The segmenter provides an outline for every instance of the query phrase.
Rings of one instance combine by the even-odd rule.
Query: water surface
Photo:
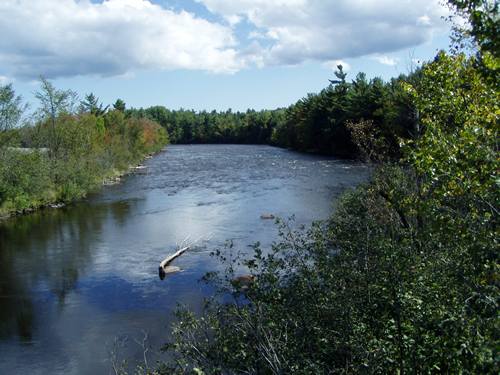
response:
[[[0,223],[0,374],[111,374],[110,357],[114,351],[119,357],[142,358],[142,349],[134,340],[142,341],[143,331],[149,334],[149,342],[156,350],[167,337],[173,311],[179,302],[197,310],[208,290],[199,280],[204,273],[218,266],[208,254],[216,248],[223,248],[227,240],[234,241],[233,251],[249,251],[249,245],[259,240],[265,247],[278,237],[273,220],[261,220],[260,214],[269,213],[286,218],[294,214],[296,226],[328,217],[335,199],[342,191],[366,179],[368,168],[358,163],[297,153],[267,146],[223,145],[172,146],[146,163],[147,168],[127,177],[121,184],[107,187],[82,202],[59,210],[51,209]],[[159,281],[157,266],[186,237],[201,239],[194,248],[174,262],[184,271]]]

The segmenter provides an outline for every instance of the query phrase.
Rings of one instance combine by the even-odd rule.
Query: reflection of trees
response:
[[[0,241],[0,334],[0,338],[9,336],[16,334],[22,339],[30,342],[33,325],[33,305],[29,295],[21,284],[17,283],[15,272],[10,266],[3,248],[3,243]],[[3,238],[2,233],[0,233],[0,238]]]
[[[126,202],[97,205],[80,204],[66,209],[45,211],[22,217],[14,218],[0,224],[0,338],[17,334],[22,340],[30,340],[35,322],[34,308],[36,291],[49,290],[49,298],[54,295],[59,303],[60,308],[64,308],[65,298],[74,288],[81,274],[92,260],[92,251],[99,240],[103,225],[107,219],[115,220],[119,216],[119,225],[123,224],[131,206]]]
[[[135,205],[138,202],[135,200],[125,200],[123,201],[118,201],[114,202],[109,206],[112,216],[114,220],[119,226],[123,227],[129,214],[131,207]]]

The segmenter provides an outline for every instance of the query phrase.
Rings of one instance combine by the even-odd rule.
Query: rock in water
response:
[[[263,214],[259,217],[262,219],[266,220],[271,219],[275,219],[275,216],[274,215],[269,213],[264,213],[266,214]]]
[[[236,277],[232,281],[231,279],[231,283],[235,289],[241,292],[244,292],[248,290],[251,285],[255,280],[256,277],[253,275],[244,275]]]

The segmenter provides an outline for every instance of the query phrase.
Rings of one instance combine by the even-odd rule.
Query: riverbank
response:
[[[148,120],[126,119],[122,112],[112,111],[101,117],[86,114],[61,116],[56,119],[55,128],[51,129],[46,122],[18,130],[16,135],[19,139],[19,143],[28,146],[24,148],[8,147],[0,150],[0,217],[4,219],[11,216],[27,214],[39,209],[52,207],[57,208],[85,197],[89,193],[98,189],[104,185],[115,183],[126,174],[142,163],[145,158],[162,150],[168,143],[167,133],[160,125]],[[50,145],[49,150],[45,146]]]
[[[130,165],[127,169],[121,170],[114,170],[102,178],[102,182],[92,187],[80,196],[73,199],[64,201],[56,199],[19,210],[10,210],[5,208],[9,203],[5,204],[0,207],[0,222],[16,216],[28,215],[37,211],[48,209],[60,209],[82,199],[86,198],[89,193],[97,192],[104,187],[119,184],[123,182],[123,178],[145,168],[143,164],[146,160],[150,159],[164,150],[151,154],[145,155],[141,161],[134,165]],[[51,195],[50,191],[46,191],[45,193],[46,197]]]

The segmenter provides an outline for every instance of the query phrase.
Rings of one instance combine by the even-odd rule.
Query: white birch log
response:
[[[180,268],[172,266],[170,266],[170,263],[189,249],[189,246],[180,249],[176,252],[175,253],[170,255],[161,262],[159,268],[159,275],[162,280],[165,278],[166,274],[180,271]]]

